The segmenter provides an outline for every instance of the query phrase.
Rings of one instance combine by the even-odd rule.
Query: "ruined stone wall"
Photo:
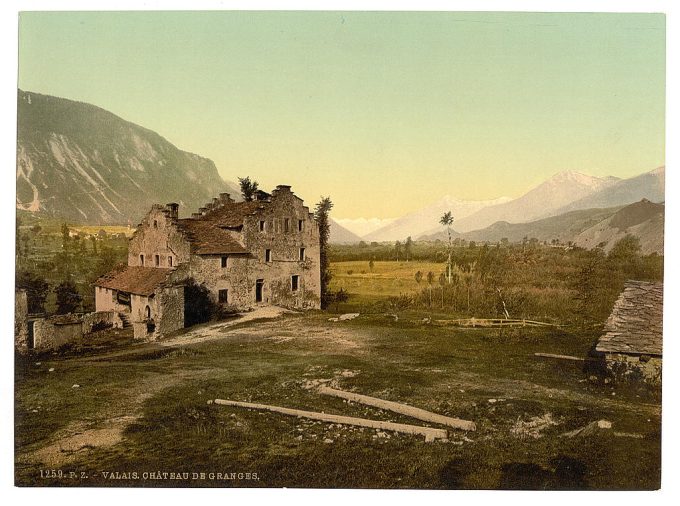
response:
[[[16,290],[15,295],[14,333],[15,341],[15,349],[22,351],[26,351],[28,348],[28,309],[27,292],[24,290]]]
[[[83,315],[82,327],[83,333],[91,333],[94,327],[101,324],[106,324],[113,328],[122,328],[123,323],[117,312],[112,310],[107,311],[100,311],[92,313],[88,313]]]
[[[34,349],[41,350],[57,349],[65,344],[82,340],[83,334],[83,327],[81,322],[66,324],[55,324],[49,319],[40,318],[35,320],[33,324],[34,344]]]
[[[129,242],[128,249],[128,266],[142,266],[140,255],[144,254],[144,267],[160,267],[164,268],[175,267],[181,263],[189,261],[190,251],[190,245],[183,235],[178,229],[174,219],[164,206],[154,205],[149,213],[144,218]],[[156,266],[155,259],[156,254],[159,258],[159,262]],[[172,265],[169,264],[172,257]]]
[[[192,256],[189,275],[210,289],[213,297],[217,302],[219,290],[228,289],[228,306],[239,310],[256,306],[256,280],[263,279],[262,303],[297,308],[318,308],[320,304],[320,268],[319,259],[320,251],[318,227],[307,207],[286,187],[279,187],[272,194],[271,203],[258,210],[254,215],[245,217],[242,231],[236,235],[250,253],[249,255],[229,255],[226,268],[221,268],[221,256]],[[295,275],[299,276],[298,289],[293,291],[291,278]],[[300,260],[300,248],[305,248],[304,261]],[[266,249],[271,251],[271,261],[266,261]],[[260,222],[264,222],[264,230],[260,229]],[[286,218],[289,222],[286,231]]]
[[[616,381],[641,381],[655,386],[661,384],[662,365],[662,361],[661,357],[644,355],[639,356],[623,354],[606,354],[605,359],[608,371]]]
[[[156,337],[161,337],[184,327],[184,286],[174,286],[161,289],[157,295],[157,316],[155,317],[156,329],[155,331]]]

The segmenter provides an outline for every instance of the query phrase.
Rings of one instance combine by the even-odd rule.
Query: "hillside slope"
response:
[[[220,192],[228,192],[239,199],[239,189],[221,179],[212,160],[180,150],[155,132],[126,121],[103,109],[89,104],[18,90],[17,188],[16,208],[80,223],[115,224],[135,223],[147,212],[153,203],[178,202],[181,215],[187,215]]]

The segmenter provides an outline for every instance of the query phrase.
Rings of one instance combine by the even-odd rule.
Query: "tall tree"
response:
[[[454,219],[452,215],[451,211],[447,211],[440,219],[440,224],[441,224],[447,227],[448,239],[448,250],[447,273],[447,280],[449,284],[451,283],[452,269],[452,247],[451,226]]]
[[[245,201],[252,201],[258,189],[258,183],[254,180],[251,181],[250,177],[243,178],[239,177],[238,179],[242,196]]]
[[[45,312],[45,303],[49,289],[49,286],[45,279],[36,274],[26,271],[22,271],[17,273],[15,282],[16,288],[26,290],[28,302],[28,313],[41,313]]]
[[[57,314],[64,314],[71,313],[79,307],[82,301],[82,297],[79,293],[75,284],[72,280],[68,279],[59,284],[55,289],[57,309]]]
[[[410,258],[412,251],[412,246],[413,242],[411,236],[408,236],[404,244],[404,253],[406,261],[408,262]]]
[[[315,205],[314,216],[319,228],[320,242],[320,260],[321,308],[326,309],[331,301],[331,293],[329,287],[332,276],[330,269],[328,250],[329,248],[328,244],[330,233],[329,213],[333,206],[330,197],[322,197],[320,201]]]
[[[394,249],[397,262],[398,261],[399,261],[402,249],[402,246],[400,241],[396,241]]]

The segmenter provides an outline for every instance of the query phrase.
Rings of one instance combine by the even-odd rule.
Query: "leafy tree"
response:
[[[429,292],[429,304],[431,307],[432,303],[432,285],[434,281],[435,277],[434,273],[430,271],[427,275],[427,279]]]
[[[73,313],[80,305],[82,301],[82,297],[79,293],[75,284],[72,280],[68,279],[59,284],[54,290],[56,294],[57,314]]]
[[[371,260],[369,260],[369,268],[372,272],[374,268],[374,262],[372,258]]]
[[[406,240],[404,246],[404,254],[407,262],[408,262],[411,256],[413,242],[411,236],[408,236]]]
[[[243,178],[239,177],[238,179],[240,187],[241,193],[245,201],[252,201],[257,191],[259,186],[257,182],[253,180],[251,181],[250,177]]]
[[[398,262],[402,251],[402,246],[400,241],[396,241],[394,248],[395,255],[396,257],[396,259]]]
[[[329,252],[329,247],[328,243],[330,234],[330,230],[329,213],[333,206],[330,197],[321,197],[321,199],[316,205],[314,213],[314,217],[319,227],[320,243],[320,256],[321,308],[323,309],[327,308],[331,297],[329,286],[332,276],[330,271]]]
[[[62,248],[65,249],[68,247],[70,239],[70,231],[68,226],[66,223],[62,223],[61,227],[62,243]]]
[[[339,290],[333,294],[333,300],[335,304],[336,308],[336,312],[338,312],[339,308],[339,304],[347,302],[349,299],[349,293],[342,288],[339,289],[341,290]]]
[[[199,284],[192,278],[185,284],[184,291],[184,309],[185,327],[200,323],[208,322],[218,314],[219,310],[218,304],[212,299],[209,289],[203,284]]]
[[[17,273],[15,284],[16,288],[26,290],[28,302],[28,313],[41,313],[45,312],[45,302],[49,290],[49,286],[46,280],[38,275],[27,271],[22,271]]]
[[[452,247],[451,226],[454,220],[451,211],[447,211],[440,219],[440,224],[447,227],[448,239],[448,249],[447,272],[447,279],[449,284],[451,283],[452,267]]]
[[[616,242],[608,254],[608,258],[616,260],[628,261],[635,258],[640,254],[641,248],[639,238],[630,234],[628,234]]]
[[[414,276],[415,280],[418,284],[422,281],[423,277],[423,273],[421,271],[417,271]]]

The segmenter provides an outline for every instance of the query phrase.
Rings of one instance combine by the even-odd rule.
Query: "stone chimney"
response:
[[[225,203],[229,202],[233,202],[233,200],[231,198],[229,193],[220,193],[219,196],[221,202]]]
[[[165,205],[168,212],[170,218],[173,219],[178,219],[178,214],[179,204],[175,203],[169,203]]]

